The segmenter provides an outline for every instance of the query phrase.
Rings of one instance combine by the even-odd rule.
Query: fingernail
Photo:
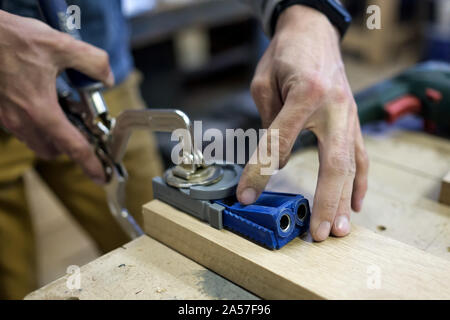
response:
[[[246,188],[242,193],[240,199],[241,197],[241,202],[242,204],[247,205],[254,203],[256,200],[256,192],[255,190],[251,188]]]
[[[327,239],[330,233],[331,227],[331,226],[330,222],[326,221],[322,221],[319,226],[316,230],[316,235],[315,240],[318,241],[323,241]]]
[[[335,226],[338,232],[339,230],[339,234],[345,235],[349,233],[350,231],[350,224],[348,219],[347,216],[340,216],[336,219]]]
[[[356,205],[356,208],[354,208],[354,211],[359,213],[362,209],[363,203],[363,199],[359,200],[355,205]]]
[[[361,211],[362,209],[364,200],[362,198],[359,203],[359,209],[358,207],[359,210],[357,211]]]
[[[106,177],[103,166],[100,163],[96,158],[94,161],[90,163],[88,174],[94,182],[95,183],[102,186],[102,185],[106,184]]]
[[[115,79],[114,75],[112,71],[111,70],[106,81],[106,84],[110,87],[114,86],[115,80]]]

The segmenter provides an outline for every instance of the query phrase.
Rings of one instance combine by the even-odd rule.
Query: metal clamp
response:
[[[179,110],[169,109],[144,109],[140,110],[125,110],[113,121],[113,125],[107,143],[109,156],[113,165],[111,179],[105,188],[108,204],[113,215],[118,222],[131,238],[135,238],[143,234],[143,231],[126,209],[125,200],[125,187],[128,176],[125,167],[121,164],[125,154],[129,139],[133,131],[139,129],[145,129],[154,132],[171,132],[177,129],[186,129],[190,136],[187,141],[183,141],[183,143],[191,143],[187,146],[187,150],[192,150],[193,142],[192,144],[191,123],[186,114]],[[198,161],[203,162],[203,158],[199,159],[200,152],[192,152],[192,158],[196,158]],[[197,168],[196,161],[192,161],[192,171],[196,172]]]

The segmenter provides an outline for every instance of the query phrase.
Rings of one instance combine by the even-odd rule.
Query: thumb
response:
[[[61,69],[71,68],[81,72],[90,77],[103,82],[106,86],[110,87],[114,85],[114,76],[109,61],[109,57],[106,51],[79,40],[77,40],[66,34],[62,34],[61,33],[64,45],[60,46],[64,49],[60,52],[59,61],[59,65]]]
[[[295,141],[309,116],[309,112],[298,112],[299,108],[295,107],[297,100],[294,95],[291,95],[269,128],[261,139],[258,146],[243,171],[237,190],[237,198],[242,204],[247,205],[254,203],[258,198],[265,188],[271,177],[279,169],[284,167],[288,160]],[[305,110],[310,110],[313,108],[305,108]]]

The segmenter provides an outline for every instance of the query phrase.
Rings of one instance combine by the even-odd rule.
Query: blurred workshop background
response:
[[[143,73],[142,94],[150,107],[183,109],[193,120],[205,120],[206,127],[229,128],[259,127],[258,114],[249,94],[248,89],[256,65],[269,42],[249,10],[237,0],[123,0],[123,9],[131,24],[133,52],[137,68]],[[342,45],[344,57],[350,82],[355,92],[387,78],[420,61],[432,59],[450,61],[450,0],[348,0],[344,1],[354,17],[354,22]],[[67,266],[84,264],[99,256],[95,246],[32,171],[27,175],[28,193],[32,208],[38,242],[40,282],[43,285],[65,274]],[[382,30],[368,30],[366,26],[367,8],[372,3],[381,7]],[[160,142],[168,138],[160,135]]]

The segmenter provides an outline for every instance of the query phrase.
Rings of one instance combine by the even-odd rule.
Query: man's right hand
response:
[[[91,177],[96,183],[104,183],[105,177],[103,168],[94,151],[82,134],[69,122],[58,103],[56,88],[56,79],[59,73],[65,69],[70,68],[75,69],[110,86],[114,85],[114,77],[109,64],[109,59],[106,52],[84,42],[76,40],[68,35],[55,30],[38,20],[16,16],[0,10],[0,125],[9,131],[35,151],[38,156],[47,159],[52,158],[61,153],[66,154],[81,166],[87,175]]]

